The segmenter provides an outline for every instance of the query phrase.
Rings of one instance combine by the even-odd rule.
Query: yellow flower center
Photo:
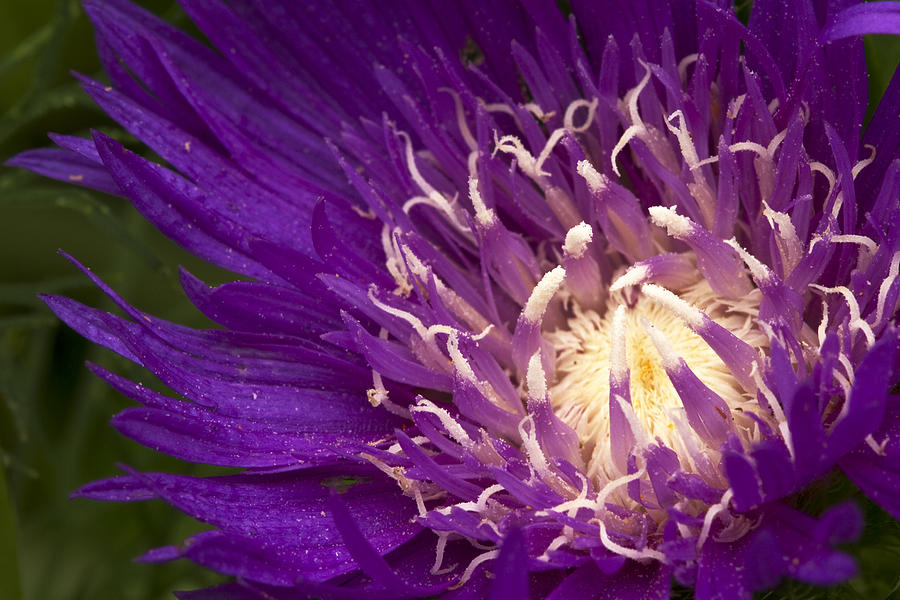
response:
[[[550,400],[556,414],[579,435],[590,476],[608,479],[622,475],[616,471],[610,456],[609,400],[611,359],[614,339],[613,315],[618,305],[625,305],[625,356],[630,375],[629,392],[634,413],[647,439],[653,441],[658,438],[681,455],[685,433],[691,435],[682,403],[645,328],[645,321],[656,327],[669,341],[676,355],[683,359],[695,375],[739,414],[751,399],[719,357],[700,336],[689,329],[680,318],[655,301],[632,289],[632,303],[627,303],[623,294],[615,293],[611,295],[603,314],[572,305],[572,314],[565,327],[545,335],[555,349],[556,364],[555,381],[549,388]],[[746,314],[729,314],[720,305],[711,312],[717,322],[736,333],[745,328]],[[707,284],[701,282],[683,295],[696,303],[714,306],[716,301]]]

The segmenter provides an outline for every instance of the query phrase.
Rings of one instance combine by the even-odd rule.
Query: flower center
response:
[[[574,305],[566,326],[546,335],[554,348],[556,360],[556,380],[549,390],[551,403],[556,414],[578,434],[590,476],[608,479],[621,475],[611,457],[610,401],[615,401],[610,386],[610,372],[615,369],[617,343],[624,352],[624,361],[630,374],[628,387],[631,403],[637,422],[649,440],[661,439],[668,447],[678,450],[683,447],[682,437],[688,431],[683,403],[664,366],[664,360],[648,333],[648,327],[652,326],[668,340],[675,355],[683,359],[698,378],[740,414],[748,399],[746,393],[719,356],[701,337],[689,329],[677,315],[657,301],[633,289],[611,293],[603,314]],[[682,295],[701,304],[711,305],[717,300],[708,285],[703,281]],[[716,321],[733,332],[740,327],[742,320],[721,315]],[[623,327],[614,325],[616,309],[625,306]]]

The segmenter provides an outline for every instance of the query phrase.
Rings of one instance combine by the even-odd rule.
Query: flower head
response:
[[[221,329],[195,331],[142,314],[85,269],[128,316],[113,316],[52,295],[45,300],[73,328],[150,370],[184,399],[166,397],[96,366],[96,374],[141,404],[116,416],[114,426],[139,442],[185,460],[242,468],[241,474],[209,479],[136,472],[88,485],[78,494],[106,500],[163,499],[215,528],[144,557],[152,561],[184,557],[240,579],[216,592],[236,597],[487,597],[667,597],[672,577],[702,598],[746,597],[786,576],[824,585],[853,576],[854,562],[833,546],[857,537],[861,521],[854,506],[839,505],[814,518],[792,507],[790,496],[837,467],[894,516],[900,517],[900,406],[888,390],[899,379],[897,309],[900,294],[900,166],[897,141],[900,84],[896,80],[863,137],[866,78],[858,34],[900,31],[897,3],[856,5],[838,12],[831,3],[756,2],[747,28],[730,8],[702,2],[573,3],[568,20],[553,3],[441,5],[301,7],[287,1],[255,6],[185,2],[187,11],[218,50],[213,50],[124,2],[87,2],[112,85],[82,80],[96,102],[169,164],[145,161],[98,132],[89,140],[55,137],[65,151],[32,151],[13,161],[40,172],[125,196],[165,233],[199,256],[246,277],[213,289],[184,272],[184,291]]]

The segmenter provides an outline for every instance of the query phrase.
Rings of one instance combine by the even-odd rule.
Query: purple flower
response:
[[[177,545],[149,551],[144,561],[184,558],[237,578],[235,583],[182,598],[667,598],[673,578],[702,598],[746,598],[786,577],[827,586],[854,576],[854,561],[834,546],[858,537],[862,519],[854,505],[836,505],[814,518],[793,507],[792,497],[828,472],[840,468],[869,497],[900,519],[900,397],[889,392],[900,376],[897,310],[900,287],[900,79],[896,76],[865,133],[866,74],[860,34],[900,32],[900,3],[756,1],[747,27],[726,1],[573,1],[567,16],[553,2],[347,3],[317,7],[291,2],[183,3],[215,50],[121,0],[88,0],[110,86],[82,77],[84,88],[103,109],[168,163],[149,162],[99,132],[90,139],[53,136],[60,149],[26,152],[12,162],[43,174],[126,197],[161,230],[193,253],[244,277],[213,289],[184,271],[182,283],[193,304],[224,328],[198,331],[154,318],[133,307],[81,266],[127,315],[120,318],[54,295],[44,299],[75,330],[151,371],[184,399],[169,398],[94,365],[96,375],[141,404],[114,417],[115,428],[142,444],[188,461],[240,468],[239,474],[210,478],[135,472],[84,486],[76,495],[119,502],[159,498],[214,527]]]

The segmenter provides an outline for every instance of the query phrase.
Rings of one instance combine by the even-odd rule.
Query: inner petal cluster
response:
[[[648,333],[648,326],[652,326],[670,342],[672,351],[684,360],[695,375],[727,403],[731,410],[727,417],[732,420],[746,410],[758,411],[750,393],[742,387],[716,352],[665,305],[634,288],[628,288],[611,293],[603,311],[585,310],[573,302],[571,316],[564,327],[544,335],[555,350],[555,382],[550,389],[550,401],[559,418],[577,432],[590,475],[601,480],[621,476],[611,455],[610,402],[617,402],[611,394],[610,378],[620,376],[615,370],[627,369],[631,407],[639,428],[648,440],[660,440],[672,449],[685,446],[680,436],[690,434],[681,400],[663,365],[663,359]],[[706,305],[714,305],[716,297],[705,282],[700,281],[684,291],[684,295]],[[736,334],[751,317],[738,311],[728,313],[723,313],[720,323]],[[622,307],[620,323],[616,323],[617,310]],[[764,343],[764,336],[757,335],[757,343]],[[682,467],[690,467],[686,460]]]
[[[717,222],[709,166],[701,165],[683,114],[675,114],[670,138],[642,120],[636,101],[650,79],[649,72],[622,102],[629,123],[604,164],[589,128],[598,116],[598,101],[577,100],[568,106],[562,124],[531,150],[516,136],[495,134],[490,156],[476,145],[468,158],[468,208],[459,194],[448,194],[429,182],[431,156],[415,154],[410,138],[400,132],[410,179],[422,193],[404,204],[402,219],[417,218],[442,232],[435,240],[443,257],[387,221],[382,236],[388,271],[398,284],[391,297],[370,288],[368,298],[380,312],[406,323],[413,333],[407,347],[420,363],[452,380],[453,405],[443,405],[438,395],[425,391],[408,413],[420,435],[402,438],[384,453],[368,452],[364,455],[418,501],[421,522],[440,535],[438,556],[448,536],[460,536],[488,550],[478,558],[488,560],[504,528],[524,515],[561,528],[541,557],[547,562],[566,561],[560,554],[597,546],[610,555],[668,561],[660,549],[668,521],[676,519],[678,536],[700,547],[709,536],[735,540],[752,528],[753,521],[729,510],[731,495],[721,464],[725,450],[746,451],[783,424],[783,416],[756,403],[769,348],[768,333],[759,321],[762,298],[755,261],[738,244],[710,231]],[[688,169],[681,199],[663,189],[664,204],[642,202],[625,184],[615,159],[636,143],[632,165],[664,178]],[[445,259],[458,260],[469,252],[490,293],[485,299],[468,293]],[[403,416],[406,410],[391,401],[387,382],[376,368],[369,400]],[[379,337],[388,342],[400,330],[386,322]],[[511,214],[499,201],[506,197],[526,212]],[[532,115],[509,107],[521,128]],[[585,125],[573,126],[574,114],[586,109]],[[565,234],[535,234],[540,228],[561,229]],[[463,582],[479,562],[476,558],[462,576]],[[531,235],[507,223],[521,221]]]

